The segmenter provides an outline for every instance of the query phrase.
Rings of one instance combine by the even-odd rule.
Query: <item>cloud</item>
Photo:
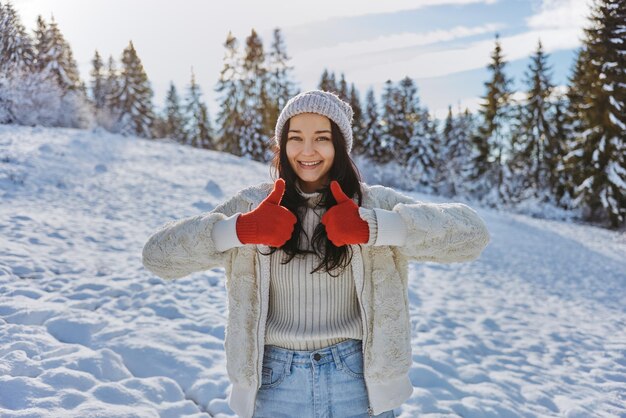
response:
[[[588,15],[591,9],[591,4],[590,0],[543,0],[539,7],[539,12],[526,19],[526,22],[529,28],[537,30],[544,29],[580,29],[586,24]]]
[[[504,28],[504,24],[491,22],[475,27],[458,26],[454,28],[420,33],[399,33],[372,39],[338,43],[334,46],[314,49],[292,56],[301,80],[316,80],[321,72],[320,63],[332,63],[331,68],[337,73],[345,73],[350,81],[361,87],[380,84],[383,78],[397,81],[406,76],[416,79],[438,77],[479,69],[484,69],[490,61],[490,56],[494,48],[494,33]],[[505,60],[510,61],[527,58],[535,52],[538,40],[542,42],[544,52],[549,53],[561,50],[571,50],[580,46],[586,17],[590,10],[586,0],[544,0],[536,3],[535,14],[526,18],[527,31],[499,37]],[[465,41],[468,37],[492,33],[488,39]]]
[[[494,48],[494,39],[490,39],[473,42],[462,48],[424,53],[410,58],[404,62],[397,62],[363,69],[360,73],[351,73],[351,78],[362,82],[370,82],[378,79],[375,73],[381,73],[392,79],[398,79],[408,75],[414,78],[437,77],[484,67],[490,62],[490,55]],[[578,41],[579,29],[555,29],[535,30],[515,35],[500,38],[505,61],[510,61],[528,57],[536,50],[537,40],[541,39],[545,52],[549,53],[556,50],[569,49],[575,48],[581,43]]]
[[[492,32],[498,25],[486,25],[478,28],[456,28],[450,31],[438,31],[422,34],[403,34],[380,38],[372,41],[339,44],[334,47],[307,51],[302,56],[294,55],[293,61],[302,79],[319,76],[319,62],[332,62],[336,71],[349,73],[349,79],[358,84],[370,84],[382,81],[381,77],[398,80],[408,75],[414,79],[445,76],[451,74],[485,67],[489,62],[495,43],[494,38],[480,40],[447,49],[421,51],[407,48],[422,46],[460,37],[463,34]],[[536,48],[538,40],[542,41],[544,52],[572,49],[579,46],[580,27],[563,27],[565,28],[538,29],[500,38],[505,60],[510,61],[524,58],[532,55]],[[388,42],[389,47],[385,50],[383,45]],[[397,43],[391,42],[394,38]]]
[[[287,2],[279,0],[252,1],[248,0],[231,0],[229,8],[249,17],[254,17],[256,22],[271,22],[285,27],[326,20],[332,18],[361,16],[372,14],[391,13],[406,10],[415,10],[421,8],[446,5],[483,4],[492,4],[498,0],[396,0],[374,1],[353,1],[319,0],[305,5],[301,2],[295,1]]]
[[[306,60],[317,61],[322,57],[326,60],[338,58],[343,58],[347,59],[359,56],[407,48],[429,45],[461,38],[492,32],[503,27],[503,24],[496,24],[490,23],[482,26],[473,27],[459,26],[446,30],[437,30],[424,33],[401,33],[353,42],[341,42],[331,47],[327,47],[307,50],[300,56],[296,56],[299,61],[306,65]]]

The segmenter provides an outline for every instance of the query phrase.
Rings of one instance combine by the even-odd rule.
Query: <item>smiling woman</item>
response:
[[[273,169],[275,182],[251,186],[208,213],[166,225],[150,237],[143,250],[144,265],[163,277],[176,278],[201,269],[226,266],[229,312],[225,343],[228,374],[233,383],[228,404],[241,417],[294,417],[313,418],[321,416],[395,417],[394,409],[402,405],[414,391],[408,374],[412,363],[411,330],[407,292],[408,260],[444,262],[467,261],[477,258],[490,239],[484,223],[473,210],[462,204],[431,204],[416,201],[389,188],[364,184],[349,154],[352,148],[352,108],[334,93],[314,89],[291,97],[279,115],[275,128]]]

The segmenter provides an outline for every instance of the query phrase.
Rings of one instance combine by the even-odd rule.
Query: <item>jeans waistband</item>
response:
[[[293,350],[271,345],[265,345],[264,355],[276,360],[284,361],[285,363],[306,364],[323,364],[335,360],[336,363],[340,357],[344,357],[357,351],[361,351],[362,347],[362,341],[355,339],[348,339],[348,340],[326,347],[315,350],[306,351],[298,350]]]

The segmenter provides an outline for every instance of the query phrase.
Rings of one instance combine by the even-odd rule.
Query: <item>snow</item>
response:
[[[609,111],[608,113],[610,121],[620,129],[623,131],[626,131],[626,124],[622,123],[613,113]]]
[[[0,126],[0,416],[129,417],[234,417],[226,402],[229,388],[223,345],[227,310],[223,268],[202,272],[174,281],[163,280],[142,269],[140,252],[149,234],[167,221],[208,211],[245,186],[269,180],[268,166],[217,152],[95,131]],[[478,261],[461,264],[410,263],[409,268],[413,356],[410,377],[415,388],[412,396],[396,413],[401,417],[546,417],[617,417],[626,415],[626,313],[626,238],[623,233],[559,221],[539,219],[475,207],[488,225],[493,240]],[[442,202],[442,198],[405,192],[420,200]]]
[[[613,184],[619,189],[626,190],[626,169],[625,169],[615,162],[610,162],[608,165],[606,170],[609,181]]]

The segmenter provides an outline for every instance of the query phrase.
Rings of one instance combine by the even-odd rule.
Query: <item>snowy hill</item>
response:
[[[221,153],[91,131],[0,126],[0,417],[233,417],[227,402],[228,385],[223,347],[226,307],[223,268],[172,281],[163,280],[142,269],[140,253],[147,237],[164,222],[208,211],[243,187],[270,179],[267,166]],[[537,219],[476,208],[487,222],[493,240],[478,261],[464,264],[410,264],[410,291],[414,361],[410,376],[415,388],[412,398],[395,412],[402,417],[594,417],[626,417],[626,238],[618,233],[591,227]],[[416,199],[440,201],[437,197],[415,195]]]

